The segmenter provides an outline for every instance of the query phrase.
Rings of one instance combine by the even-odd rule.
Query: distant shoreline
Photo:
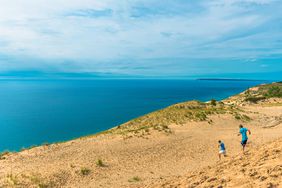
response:
[[[225,78],[199,78],[195,80],[203,80],[218,81],[268,81],[266,80],[249,79],[239,79]]]

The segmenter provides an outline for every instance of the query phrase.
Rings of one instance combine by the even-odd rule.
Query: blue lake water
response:
[[[0,152],[6,149],[11,150],[17,150],[28,146],[67,140],[82,136],[99,132],[120,124],[134,118],[175,103],[194,99],[206,101],[213,98],[219,100],[238,93],[252,86],[263,83],[259,81],[220,81],[198,80],[61,80],[15,81],[0,80]]]

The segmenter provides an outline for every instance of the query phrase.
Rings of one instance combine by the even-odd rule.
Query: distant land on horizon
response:
[[[199,78],[195,80],[204,80],[219,81],[266,81],[268,80],[260,79],[262,80],[258,79],[247,79],[233,78]]]
[[[249,73],[236,73],[214,74],[204,74],[170,75],[148,75],[144,76],[138,75],[120,74],[108,72],[47,72],[35,70],[26,70],[24,71],[8,71],[0,72],[0,80],[27,79],[179,79],[208,80],[212,80],[217,81],[215,80],[238,81],[264,81],[268,80],[279,81],[282,79],[282,72],[271,72]]]

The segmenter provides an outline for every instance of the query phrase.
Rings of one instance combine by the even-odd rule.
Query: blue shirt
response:
[[[240,128],[240,132],[242,136],[242,141],[244,141],[248,139],[247,134],[248,129],[243,127],[244,128]]]
[[[221,151],[225,151],[225,146],[223,142],[220,144],[220,149]]]

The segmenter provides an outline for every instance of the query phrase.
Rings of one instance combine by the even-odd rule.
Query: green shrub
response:
[[[83,169],[82,167],[80,171],[81,175],[85,176],[90,174],[91,172],[91,170],[87,168],[83,167]]]
[[[216,100],[214,99],[213,98],[210,102],[210,103],[212,106],[216,106]]]
[[[259,101],[263,100],[267,97],[258,96],[260,97],[248,97],[244,100],[248,102],[257,103]]]
[[[241,118],[242,117],[238,114],[237,113],[234,117],[236,118],[234,119],[240,120]]]
[[[96,163],[97,166],[101,167],[105,167],[105,165],[101,159],[98,159]]]
[[[4,151],[0,153],[0,159],[4,159],[6,157],[4,156],[10,153],[11,152],[7,151]]]
[[[170,128],[166,125],[162,125],[162,128],[164,129],[168,129]]]

